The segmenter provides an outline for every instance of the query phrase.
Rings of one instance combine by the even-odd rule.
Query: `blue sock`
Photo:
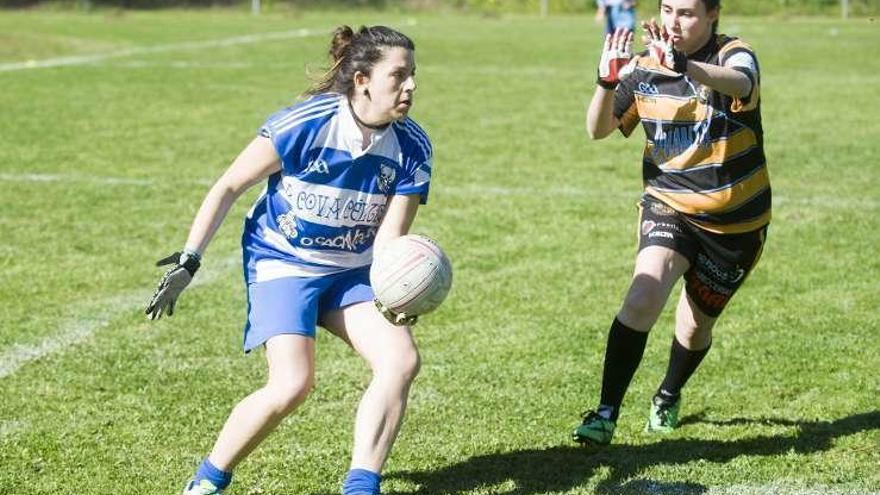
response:
[[[227,487],[230,483],[232,479],[232,473],[223,471],[212,464],[208,458],[206,458],[199,467],[195,475],[194,480],[197,481],[204,479],[209,481],[218,488],[222,489]]]
[[[377,473],[363,469],[351,469],[348,473],[343,485],[343,495],[352,495],[359,494],[376,495],[380,495],[380,488],[381,476]]]

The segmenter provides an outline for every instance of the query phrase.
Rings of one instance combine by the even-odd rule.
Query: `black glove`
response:
[[[162,278],[145,311],[149,319],[154,320],[161,318],[163,312],[172,317],[177,298],[190,282],[200,266],[200,256],[196,251],[184,250],[157,261],[156,266],[175,264],[172,268],[167,271]]]

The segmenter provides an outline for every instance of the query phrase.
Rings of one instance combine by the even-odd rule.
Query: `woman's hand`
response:
[[[654,18],[650,20],[642,22],[642,27],[645,32],[643,37],[643,41],[651,57],[662,66],[677,73],[684,74],[687,70],[687,56],[682,52],[675,49],[674,42],[665,26],[658,26]]]
[[[606,89],[612,90],[616,88],[619,83],[631,74],[634,67],[632,51],[633,32],[619,28],[614,32],[606,35],[598,70],[597,84]]]

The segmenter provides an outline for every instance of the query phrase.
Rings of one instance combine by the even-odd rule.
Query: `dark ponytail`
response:
[[[335,92],[351,97],[354,89],[353,76],[358,71],[366,75],[370,75],[375,64],[382,59],[384,48],[393,47],[401,47],[412,51],[416,50],[412,40],[405,35],[388,27],[382,26],[362,27],[355,33],[350,26],[344,25],[335,29],[328,52],[331,64],[330,68],[325,72],[313,86],[305,92],[304,97],[329,92]]]

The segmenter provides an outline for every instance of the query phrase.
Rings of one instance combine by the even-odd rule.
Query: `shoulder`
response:
[[[722,34],[717,36],[718,44],[718,53],[719,61],[722,65],[733,56],[739,54],[745,54],[753,59],[756,59],[755,51],[748,43],[736,37],[730,37]]]
[[[422,155],[424,160],[430,159],[433,153],[432,145],[426,131],[411,118],[407,117],[404,119],[394,122],[392,126],[404,152],[410,154],[414,153]]]
[[[333,116],[338,110],[343,100],[342,95],[331,93],[316,95],[275,112],[267,120],[263,128],[263,135],[268,133],[268,137],[280,135],[295,129],[304,127],[308,128],[319,127]]]

